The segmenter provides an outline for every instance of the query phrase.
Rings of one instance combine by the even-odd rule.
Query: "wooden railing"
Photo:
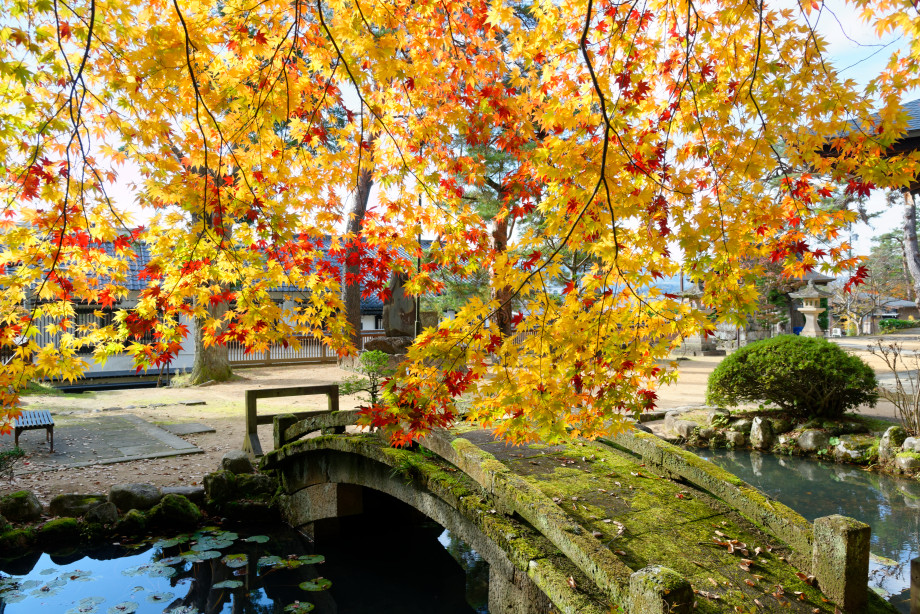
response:
[[[265,352],[246,352],[244,346],[236,342],[228,342],[229,358],[231,366],[260,366],[317,363],[336,363],[337,355],[321,338],[310,336],[298,336],[299,346],[295,348],[293,343],[286,347],[281,344],[274,344]],[[385,336],[384,330],[368,330],[361,332],[361,351],[368,340]]]

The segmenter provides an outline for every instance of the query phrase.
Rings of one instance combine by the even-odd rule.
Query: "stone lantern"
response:
[[[717,348],[716,338],[705,333],[685,337],[676,353],[681,355],[702,356],[710,356],[725,355],[724,351]],[[683,302],[689,303],[693,307],[705,314],[710,314],[713,310],[703,303],[704,291],[701,283],[696,281],[687,289],[682,291],[678,294]]]
[[[821,299],[831,297],[830,293],[818,289],[814,286],[814,282],[810,280],[806,287],[797,292],[788,294],[790,298],[797,299],[802,301],[802,306],[796,309],[805,316],[805,324],[799,335],[809,337],[823,337],[824,333],[817,320],[818,316],[827,309],[820,306]]]

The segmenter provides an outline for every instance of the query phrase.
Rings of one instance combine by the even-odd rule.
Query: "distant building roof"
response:
[[[920,135],[920,98],[901,105],[903,110],[908,113],[909,117],[907,125],[907,132],[909,137],[917,136]]]

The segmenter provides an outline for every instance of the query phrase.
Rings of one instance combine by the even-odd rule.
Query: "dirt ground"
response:
[[[247,389],[336,383],[353,374],[330,365],[306,365],[302,366],[259,368],[239,370],[235,381],[203,387],[118,390],[61,396],[30,396],[25,399],[27,409],[51,409],[67,421],[76,421],[97,415],[96,410],[105,410],[107,415],[132,414],[155,424],[198,422],[214,428],[216,432],[182,436],[189,442],[202,449],[203,453],[74,468],[61,468],[18,475],[11,484],[0,480],[0,493],[27,487],[46,503],[57,494],[68,492],[89,493],[106,492],[112,484],[141,481],[161,485],[199,485],[205,474],[217,468],[224,452],[241,448],[244,437],[244,393]],[[680,377],[677,383],[660,389],[658,406],[665,409],[704,403],[707,377],[723,358],[717,357],[699,357],[679,362]],[[260,414],[326,408],[325,396],[259,400]],[[848,340],[840,344],[866,360],[880,373],[884,372],[884,364],[865,350],[866,340],[855,342]],[[881,399],[876,408],[862,408],[863,414],[892,420],[896,418],[894,406]],[[263,450],[271,449],[271,426],[265,425],[259,429]],[[920,338],[916,333],[899,337],[911,348],[920,350]],[[355,408],[361,401],[357,395],[340,399],[340,409]],[[205,401],[203,405],[184,406],[177,402]],[[30,466],[23,464],[20,469],[28,472]]]
[[[58,494],[70,492],[83,493],[105,493],[113,483],[148,482],[161,486],[192,485],[200,484],[203,476],[217,468],[224,453],[240,449],[244,440],[244,391],[249,389],[337,383],[354,374],[328,365],[240,369],[234,381],[203,387],[116,390],[60,396],[33,395],[24,398],[24,409],[49,409],[57,414],[55,420],[61,425],[100,415],[96,410],[104,410],[106,415],[131,414],[158,425],[191,422],[201,423],[214,428],[215,432],[181,436],[205,452],[201,453],[72,468],[61,468],[17,475],[11,484],[0,478],[0,493],[26,488],[31,490],[45,503]],[[259,415],[326,408],[326,398],[318,396],[259,400]],[[260,440],[265,451],[272,448],[271,425],[259,426]],[[352,409],[361,403],[358,395],[340,398],[340,409]],[[39,431],[30,431],[22,437],[42,438]],[[30,469],[27,458],[17,469],[26,472]],[[178,403],[204,401],[204,405],[185,406]]]

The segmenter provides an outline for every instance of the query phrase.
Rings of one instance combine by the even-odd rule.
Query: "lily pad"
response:
[[[188,542],[190,538],[186,535],[181,535],[173,538],[160,540],[154,543],[153,545],[155,548],[164,549],[176,546],[183,543]]]
[[[248,563],[248,558],[246,554],[233,554],[225,556],[220,560],[228,567],[231,568],[240,568],[246,566]]]
[[[186,561],[180,556],[175,556],[169,557],[157,561],[157,564],[167,566],[172,566],[180,563],[184,563]]]
[[[3,603],[8,604],[17,603],[25,600],[28,596],[24,593],[19,591],[11,591],[3,595]]]
[[[228,580],[219,582],[212,585],[211,589],[223,589],[221,588],[235,589],[243,586],[243,582],[238,580]]]
[[[106,601],[104,597],[86,597],[77,602],[77,606],[66,611],[65,614],[95,614],[99,611],[98,606]]]
[[[243,539],[242,541],[250,543],[259,543],[259,544],[268,542],[270,538],[264,535],[256,535]]]
[[[194,549],[203,551],[208,550],[221,550],[229,548],[233,545],[233,541],[229,540],[206,537],[195,543]]]
[[[330,588],[332,584],[330,580],[323,578],[316,578],[302,583],[298,586],[303,590],[313,592],[326,590]]]
[[[165,566],[159,566],[155,565],[150,567],[147,571],[147,575],[151,577],[157,577],[170,578],[174,576],[177,572],[173,567]]]
[[[127,602],[122,602],[111,607],[107,610],[107,614],[135,614],[140,605],[136,602],[132,602],[126,601]]]
[[[313,610],[315,607],[312,603],[302,602],[295,602],[290,604],[285,607],[284,612],[291,614],[304,614]]]
[[[147,601],[153,603],[160,603],[165,602],[171,599],[175,596],[174,593],[168,592],[158,592],[149,594],[146,598]]]
[[[317,555],[303,555],[297,558],[301,563],[307,565],[320,564],[325,562],[325,557],[322,555]]]

